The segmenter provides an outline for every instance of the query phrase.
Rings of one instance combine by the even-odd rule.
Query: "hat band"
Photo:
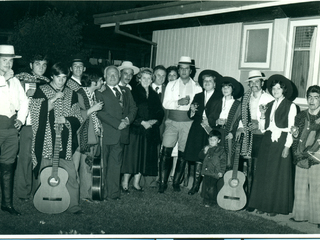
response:
[[[177,64],[188,64],[193,65],[191,62],[180,62]]]
[[[6,54],[0,53],[0,56],[7,57],[14,57],[17,55],[13,54]]]
[[[260,77],[258,78],[265,78],[262,76],[253,76],[251,77],[247,78],[249,79],[256,78]]]

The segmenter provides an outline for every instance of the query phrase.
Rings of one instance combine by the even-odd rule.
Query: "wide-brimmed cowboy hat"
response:
[[[120,71],[124,69],[128,68],[133,70],[135,76],[139,71],[140,71],[138,67],[134,66],[132,62],[128,61],[123,61],[121,65],[118,67],[119,71]]]
[[[295,94],[294,93],[294,87],[295,87],[294,83],[284,76],[280,74],[275,74],[271,76],[270,76],[267,81],[267,88],[270,94],[273,95],[272,92],[272,83],[277,80],[282,82],[286,86],[287,90],[286,94],[284,94],[284,97],[292,101],[298,96]]]
[[[0,57],[4,57],[17,58],[21,58],[21,56],[17,55],[15,55],[14,47],[11,45],[0,45]]]
[[[252,80],[260,79],[265,80],[267,79],[261,71],[257,70],[254,70],[250,71],[248,75],[248,79],[244,82],[254,81]]]
[[[198,77],[198,81],[199,85],[203,88],[203,77],[204,75],[208,75],[214,77],[215,79],[216,86],[215,89],[221,89],[222,79],[222,75],[221,75],[217,72],[213,70],[208,69],[201,71]]]
[[[244,94],[244,88],[242,84],[240,82],[233,78],[228,76],[224,76],[222,79],[222,84],[225,83],[231,83],[233,86],[233,90],[232,95],[234,99],[236,99],[241,98]]]

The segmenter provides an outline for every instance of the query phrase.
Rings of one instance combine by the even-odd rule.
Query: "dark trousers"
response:
[[[123,147],[124,145],[119,142],[120,143],[118,143],[114,145],[104,145],[103,148],[103,172],[104,176],[103,180],[104,184],[104,198],[115,198],[120,197],[120,173],[122,162],[122,157]]]
[[[13,164],[15,161],[17,155],[18,149],[18,133],[17,129],[13,128],[9,129],[0,129],[0,156],[0,163],[9,164]]]
[[[17,162],[16,175],[15,173],[16,180],[15,184],[16,186],[17,196],[20,198],[28,198],[31,196],[32,188],[32,178],[33,180],[32,171],[32,159],[31,155],[32,139],[33,135],[32,128],[31,126],[23,126],[20,132],[19,152],[19,156]]]
[[[218,193],[222,187],[223,185],[223,181],[219,181],[220,180],[214,177],[205,175],[203,178],[202,188],[201,192],[201,196],[203,199],[203,203],[206,204],[213,205],[217,203],[217,197]]]

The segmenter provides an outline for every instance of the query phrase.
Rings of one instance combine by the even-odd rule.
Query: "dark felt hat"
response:
[[[297,95],[295,89],[297,89],[293,82],[289,80],[289,79],[284,76],[280,74],[275,74],[271,76],[270,76],[267,81],[267,88],[270,94],[272,95],[272,88],[271,86],[273,82],[277,80],[282,82],[286,86],[287,90],[286,95],[285,93],[284,97],[292,101],[297,97]]]
[[[198,81],[199,85],[203,88],[203,77],[204,75],[208,75],[214,77],[215,77],[215,81],[216,85],[215,89],[221,89],[222,80],[222,76],[217,72],[213,70],[208,69],[201,71],[198,77]]]
[[[72,55],[69,62],[70,62],[70,66],[71,65],[75,62],[82,62],[86,68],[87,64],[88,66],[88,62],[85,57],[81,54],[74,54],[76,55]]]
[[[228,76],[224,76],[222,79],[222,84],[224,83],[228,83],[228,82],[232,84],[233,86],[233,90],[232,95],[234,98],[235,99],[241,98],[244,94],[244,88],[242,84],[240,82],[233,78]]]

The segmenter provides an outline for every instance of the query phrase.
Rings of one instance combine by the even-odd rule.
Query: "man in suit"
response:
[[[120,74],[118,68],[115,66],[108,66],[104,71],[104,76],[106,80],[106,89],[102,92],[96,92],[97,101],[103,101],[104,105],[103,109],[97,113],[98,118],[101,120],[103,128],[103,147],[104,181],[104,199],[120,200],[120,170],[122,163],[122,153],[124,144],[129,144],[129,126],[133,121],[137,112],[137,108],[129,89],[125,87],[119,86],[119,78]]]

